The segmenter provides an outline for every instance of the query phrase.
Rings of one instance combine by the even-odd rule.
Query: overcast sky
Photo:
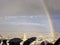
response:
[[[2,24],[0,24],[0,29],[2,31],[4,30],[4,31],[6,31],[9,29],[11,31],[10,29],[12,29],[12,31],[17,29],[19,30],[20,27],[19,26],[15,26],[15,27],[14,26],[11,26],[11,25],[19,25],[20,23],[25,22],[25,25],[28,22],[29,22],[28,25],[35,25],[33,23],[35,23],[35,24],[39,22],[40,23],[40,26],[41,26],[41,23],[45,24],[49,26],[48,20],[43,8],[41,4],[41,1],[40,0],[0,0],[0,23],[2,23]],[[50,13],[53,21],[54,27],[57,32],[60,32],[59,28],[60,29],[60,5],[59,4],[60,4],[60,0],[44,0],[47,6]],[[31,27],[31,29],[37,30],[37,29],[40,29],[45,26],[45,25],[40,28],[38,27],[35,28],[35,26],[33,26],[34,28],[32,28],[31,26],[30,27]],[[33,17],[33,18],[31,18],[29,16],[37,16],[37,15],[40,16],[40,17]],[[21,18],[20,16],[27,16],[27,17],[24,17],[24,19]],[[26,26],[26,29],[28,26]],[[9,18],[6,17],[8,16]],[[27,30],[30,29],[28,28]],[[8,20],[7,22],[6,20]],[[8,26],[10,26],[9,28]],[[23,28],[21,28],[23,30]],[[42,17],[42,20],[41,17]],[[45,28],[42,28],[45,29]],[[12,16],[14,16],[12,17]],[[11,22],[9,23],[9,22]],[[12,24],[10,25],[10,24]],[[38,30],[38,31],[40,31]],[[10,17],[9,16],[10,16]],[[19,17],[18,17],[19,16]],[[1,19],[2,18],[2,19]],[[12,18],[12,19],[11,18]],[[36,18],[36,19],[35,19]],[[40,21],[40,22],[39,21]],[[2,22],[3,22],[3,23]],[[36,23],[35,22],[36,22]],[[24,23],[23,24],[24,24]],[[31,23],[32,23],[32,24]],[[9,25],[8,25],[9,24]],[[38,25],[38,24],[37,25]],[[25,26],[24,26],[25,27]],[[8,28],[7,27],[8,27]],[[24,28],[25,29],[25,28]]]
[[[50,32],[51,30],[50,31],[50,26],[47,16],[43,16],[45,15],[41,16],[43,15],[39,16],[8,16],[0,17],[0,32],[7,32],[5,31],[10,32],[20,32],[18,31],[23,32]]]

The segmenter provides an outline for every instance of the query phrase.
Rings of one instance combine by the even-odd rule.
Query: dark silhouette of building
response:
[[[60,38],[53,44],[56,45],[60,45]]]
[[[7,45],[7,41],[8,40],[4,39],[2,45]]]
[[[44,41],[42,42],[41,43],[40,45],[45,45]]]
[[[32,37],[28,39],[22,44],[25,45],[29,45],[34,41],[36,40],[36,37]]]
[[[42,41],[40,45],[52,45],[54,44],[47,42],[49,41],[43,41],[43,43]]]
[[[46,44],[49,45],[53,45],[55,44],[49,43]]]
[[[1,44],[1,39],[0,42]]]
[[[24,41],[23,40],[19,38],[14,38],[9,41],[9,45],[20,45],[20,42]]]

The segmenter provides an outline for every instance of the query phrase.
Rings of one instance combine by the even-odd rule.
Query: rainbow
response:
[[[48,17],[49,22],[50,26],[50,27],[52,38],[53,42],[55,39],[55,31],[52,20],[50,14],[50,13],[47,6],[46,7],[46,2],[45,4],[44,0],[41,0],[41,3],[44,9],[45,13]]]

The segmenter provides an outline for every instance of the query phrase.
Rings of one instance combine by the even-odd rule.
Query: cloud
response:
[[[48,9],[51,14],[51,15],[60,14],[60,0],[45,0],[46,6],[47,4]]]
[[[39,0],[7,0],[3,1],[5,0],[0,0],[0,16],[10,16],[8,15],[13,16],[19,15],[17,16],[28,15],[38,15],[45,14],[44,11],[43,6],[42,8],[41,1]],[[59,3],[60,5],[60,0],[44,0],[47,6],[50,13],[53,14],[60,14],[60,7]]]
[[[28,31],[33,32],[31,31],[36,32],[45,32],[43,31],[48,32],[50,31],[50,26],[48,20],[46,16],[41,16],[43,15],[39,16],[31,16],[33,17],[29,16],[20,16],[22,17],[16,16],[9,16],[11,17],[7,16],[8,17],[4,16],[6,17],[0,17],[0,32],[7,32],[5,31],[9,32],[13,31],[11,32],[17,32],[15,31],[20,32],[18,31],[22,32],[20,31],[25,32],[30,32]]]
[[[38,15],[43,14],[43,7],[41,5],[40,0],[35,1],[37,0],[23,0],[25,1],[21,0],[16,0],[18,1],[14,0],[13,1],[11,0],[4,0],[6,1],[0,0],[0,4],[1,2],[0,7],[0,15],[3,16],[10,16],[8,15],[12,16],[16,15],[14,16],[19,15],[19,16],[22,15]]]

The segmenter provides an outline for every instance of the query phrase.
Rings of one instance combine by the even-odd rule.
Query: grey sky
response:
[[[18,16],[25,15],[38,15],[43,14],[43,10],[41,5],[40,0],[35,1],[37,0],[0,0],[0,15],[2,16],[6,16],[7,14],[7,16],[11,15],[9,16],[14,15],[12,16],[16,15],[20,15]]]
[[[7,19],[8,21],[13,21],[14,22],[15,21],[15,22],[19,22],[19,20],[20,20],[21,23],[21,19],[17,19],[14,16],[35,16],[36,15],[37,16],[38,15],[38,16],[42,16],[43,15],[43,16],[46,16],[46,15],[44,15],[45,13],[41,4],[41,1],[40,0],[0,0],[0,19],[2,15],[3,18],[0,21],[1,24],[3,22],[4,23],[4,20],[6,22],[5,18],[6,19],[5,16],[13,16],[13,17],[12,17],[13,19],[10,18],[10,19],[9,18]],[[54,24],[54,26],[56,28],[56,30],[58,30],[59,31],[60,28],[59,24],[60,25],[60,16],[59,15],[60,15],[60,0],[44,0],[48,8],[49,12],[50,12]],[[11,28],[8,27],[8,25],[7,26],[5,25],[1,25],[0,28],[3,30],[6,28],[7,31],[7,30],[12,28],[13,30],[16,30],[14,28],[12,28],[12,26],[10,26]],[[44,18],[42,20],[40,19],[40,23],[43,23],[43,22],[45,23],[49,21],[44,20],[47,18]],[[24,21],[30,20],[29,18],[24,19]],[[29,21],[29,22],[32,22],[32,21]],[[18,29],[19,30],[18,27],[16,29]],[[55,16],[57,16],[56,18]],[[57,17],[59,17],[58,19]],[[16,19],[16,20],[14,20],[14,19]],[[37,20],[36,22],[38,22]],[[5,27],[3,28],[3,27]],[[22,29],[24,29],[22,28]],[[19,17],[18,18],[19,18]],[[40,17],[41,18],[41,17]],[[22,20],[23,20],[23,19]],[[33,19],[34,20],[34,19]],[[48,19],[47,19],[48,20]],[[17,21],[18,20],[18,21]],[[23,21],[22,21],[23,22]],[[44,21],[45,21],[45,22]],[[58,22],[58,23],[57,23]],[[8,23],[9,24],[9,23]],[[6,26],[6,27],[5,26]],[[8,28],[7,27],[8,27]],[[36,29],[37,29],[37,28]]]
[[[50,15],[59,14],[60,14],[60,0],[45,0],[45,1],[50,13],[52,14]]]
[[[43,8],[41,4],[41,1],[39,0],[0,0],[0,16],[7,16],[11,15],[9,16],[14,15],[12,16],[17,15],[19,16],[24,15],[39,15],[44,13]],[[44,0],[47,6],[50,13],[53,14],[58,14],[59,13],[60,15],[60,7],[59,3],[60,5],[60,0]]]
[[[41,16],[43,15],[39,16],[8,16],[2,17],[4,16],[0,17],[0,32],[12,32],[10,31],[15,32],[20,32],[18,31],[23,32],[50,32],[51,31],[50,28],[49,22],[47,16]]]

